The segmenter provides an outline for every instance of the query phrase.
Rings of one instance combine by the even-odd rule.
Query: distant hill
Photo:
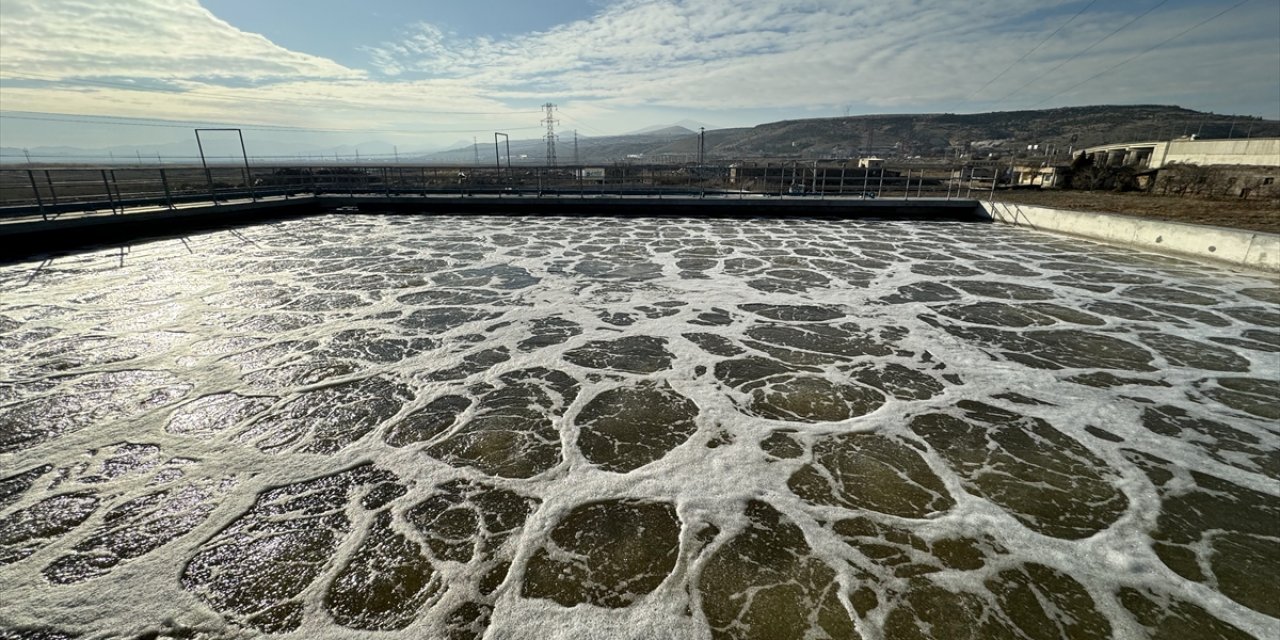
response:
[[[1026,155],[1028,145],[1040,145],[1041,154],[1051,146],[1064,161],[1068,150],[1108,143],[1166,139],[1194,133],[1205,139],[1257,137],[1280,137],[1280,121],[1200,112],[1174,106],[1131,105],[1123,106],[1095,106],[970,114],[902,114],[853,116],[782,121],[744,128],[706,129],[706,158],[714,162],[837,159],[878,156],[894,161],[1000,157]],[[689,163],[697,158],[699,122],[683,121],[617,136],[589,136],[562,132],[557,145],[558,164],[653,163]],[[321,147],[252,138],[247,141],[249,154],[257,161],[346,162],[393,162],[398,155],[400,162],[470,165],[478,160],[487,167],[496,161],[491,142],[481,142],[478,148],[462,139],[449,150],[438,152],[397,148],[386,141],[370,141],[355,145]],[[166,162],[199,162],[194,140],[161,145],[118,146],[106,148],[42,147],[25,150],[34,162],[130,163],[163,157]],[[544,165],[547,145],[541,138],[509,142],[513,165]],[[234,162],[240,149],[224,140],[206,148],[207,155]],[[0,164],[26,163],[24,149],[5,147],[0,148]]]
[[[1040,110],[970,114],[927,114],[855,116],[775,122],[746,129],[708,131],[708,155],[719,157],[779,156],[801,158],[846,157],[877,155],[888,157],[955,157],[960,154],[975,156],[1014,154],[1027,151],[1027,145],[1039,145],[1042,151],[1050,146],[1063,150],[1116,142],[1166,139],[1199,132],[1201,138],[1254,137],[1280,137],[1280,121],[1241,116],[1225,116],[1199,112],[1172,106],[1138,105],[1076,107]]]
[[[707,158],[717,160],[850,158],[873,155],[894,159],[907,158],[1004,157],[1026,153],[1028,145],[1040,145],[1042,151],[1052,146],[1064,155],[1067,150],[1115,142],[1165,139],[1196,133],[1202,138],[1280,137],[1280,121],[1200,112],[1173,106],[1145,105],[1079,107],[970,114],[903,114],[854,116],[780,121],[751,127],[708,130],[706,136]],[[696,158],[698,133],[683,127],[665,127],[628,135],[600,137],[578,136],[578,155],[581,163],[605,163],[626,161],[688,161]],[[541,164],[546,154],[543,140],[511,141],[512,161]],[[422,157],[426,161],[471,163],[475,155],[469,147]],[[573,141],[560,138],[556,153],[561,164],[573,163]],[[488,163],[492,150],[482,156]]]

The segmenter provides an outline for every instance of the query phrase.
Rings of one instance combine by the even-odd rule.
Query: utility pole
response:
[[[398,147],[397,145],[393,145],[393,154],[395,159],[395,163],[399,165]]]
[[[479,167],[480,163],[480,158],[478,144],[478,140],[476,136],[473,136],[474,165]]]
[[[579,151],[578,140],[578,133],[576,129],[574,131],[574,164],[577,166],[581,166]]]
[[[542,105],[545,110],[546,115],[542,122],[547,127],[546,140],[547,149],[546,152],[546,161],[549,166],[556,167],[555,131],[554,127],[559,121],[554,118],[554,112],[557,106],[549,102]]]
[[[700,127],[699,137],[698,158],[698,166],[701,168],[705,163],[705,127]]]

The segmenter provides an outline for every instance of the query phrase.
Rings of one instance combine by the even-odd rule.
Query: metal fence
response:
[[[494,167],[405,165],[233,166],[67,166],[0,168],[0,219],[38,215],[47,218],[70,212],[121,212],[134,207],[177,207],[194,202],[208,203],[331,194],[404,196],[409,195],[557,195],[561,196],[620,195],[660,197],[672,195],[899,198],[968,198],[977,190],[993,187],[991,178],[977,178],[964,167],[935,166],[916,169],[856,169],[845,166],[796,161],[714,165],[629,165],[550,167]]]

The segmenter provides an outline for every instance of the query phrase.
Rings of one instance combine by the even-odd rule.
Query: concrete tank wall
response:
[[[980,206],[993,221],[1033,229],[1067,234],[1161,253],[1207,260],[1247,269],[1280,274],[1280,235],[1210,226],[1183,224],[1115,214],[1085,212],[988,201],[983,201]]]
[[[1162,164],[1178,163],[1203,165],[1247,165],[1280,166],[1280,138],[1264,138],[1266,139],[1201,140],[1189,141],[1177,140],[1169,142]]]

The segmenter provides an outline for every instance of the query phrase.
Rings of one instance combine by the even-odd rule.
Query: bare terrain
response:
[[[1183,197],[1140,193],[1122,193],[1101,191],[1015,190],[996,193],[998,201],[1076,210],[1115,213],[1192,224],[1211,225],[1280,234],[1280,201],[1269,199]]]

